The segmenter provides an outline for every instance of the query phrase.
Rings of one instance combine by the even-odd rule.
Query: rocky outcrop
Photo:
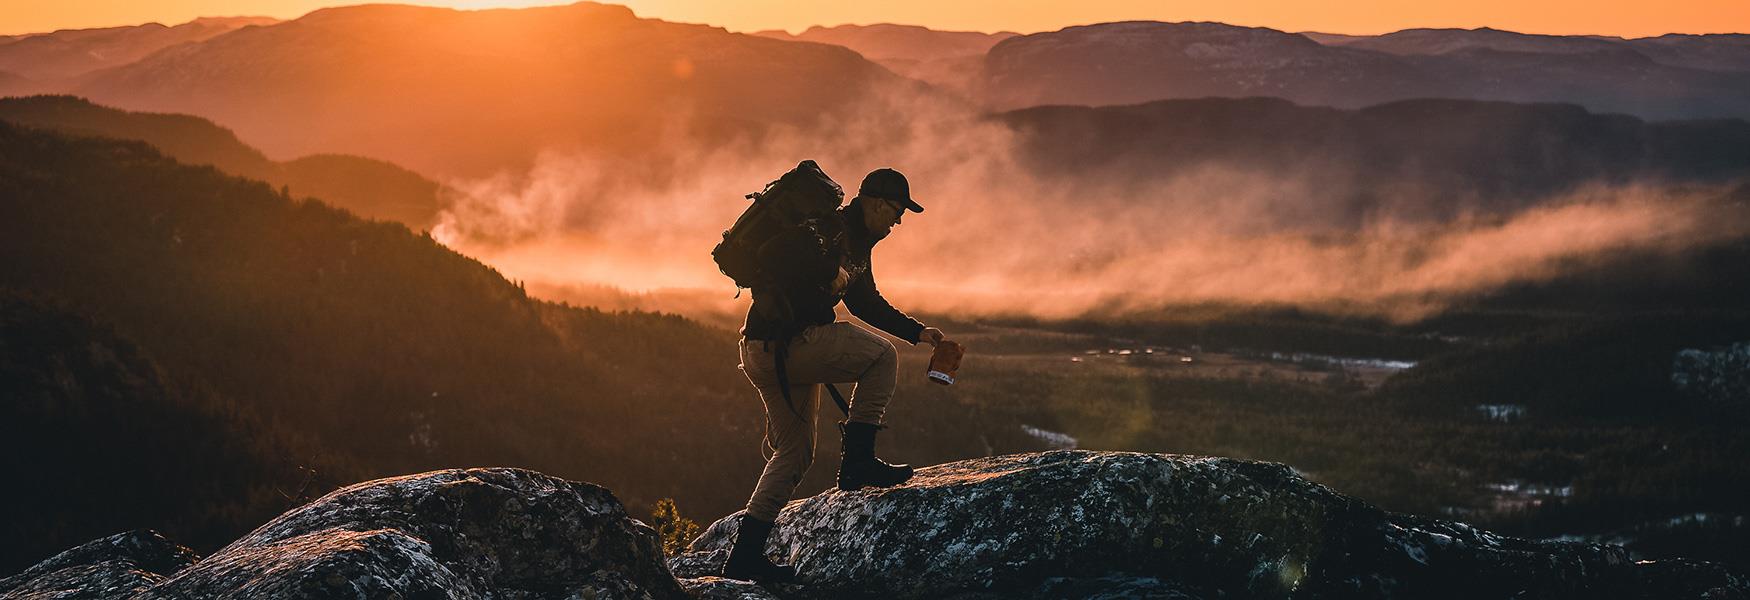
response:
[[[125,598],[143,591],[195,562],[197,556],[190,550],[170,542],[156,532],[140,530],[118,534],[89,542],[58,554],[17,575],[0,580],[0,598],[54,598],[59,600]]]
[[[1461,524],[1389,514],[1300,477],[1286,466],[1230,459],[1083,451],[1059,451],[969,460],[921,469],[914,480],[899,488],[827,493],[790,503],[780,515],[769,549],[774,558],[796,564],[801,584],[784,592],[799,597],[939,598],[956,596],[1218,598],[1746,597],[1744,578],[1711,565],[1680,562],[1634,563],[1621,548],[1590,544],[1532,541],[1499,536]],[[734,539],[735,518],[726,518],[711,525],[673,565],[681,576],[708,573]]]
[[[272,597],[374,598],[398,597],[635,598],[677,599],[686,597],[663,564],[654,530],[628,517],[621,503],[606,488],[559,479],[524,470],[496,468],[440,471],[369,482],[343,488],[282,516],[147,591],[143,598]]]
[[[1058,451],[968,460],[921,469],[912,481],[897,488],[827,493],[790,503],[782,513],[767,552],[799,567],[799,583],[769,588],[716,576],[736,533],[734,516],[717,521],[681,555],[662,561],[654,531],[629,516],[607,489],[515,469],[446,470],[349,486],[281,516],[203,560],[149,532],[122,534],[77,547],[0,583],[0,598],[596,598],[734,600],[833,598],[1042,598],[1208,600],[1220,598],[1750,598],[1746,578],[1719,565],[1686,561],[1633,562],[1619,546],[1511,539],[1457,523],[1389,514],[1305,479],[1283,465],[1218,458],[1089,451]]]
[[[367,482],[343,488],[282,515],[203,560],[149,532],[124,534],[82,545],[0,583],[0,598],[126,598],[149,599],[262,598],[612,598],[678,600],[688,597],[665,567],[654,530],[628,516],[619,501],[605,488],[517,469],[495,468],[439,471]]]

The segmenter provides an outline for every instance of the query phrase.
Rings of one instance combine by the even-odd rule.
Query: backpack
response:
[[[723,235],[723,240],[714,248],[712,255],[721,272],[732,279],[739,290],[774,282],[783,276],[769,260],[761,260],[762,250],[773,253],[768,244],[781,239],[792,244],[797,237],[818,239],[820,221],[831,217],[842,202],[844,195],[840,186],[824,173],[813,160],[804,160],[793,169],[766,185],[764,190],[746,195],[752,203]],[[780,254],[795,257],[796,248],[787,248]]]
[[[723,235],[723,240],[714,248],[712,255],[721,272],[732,279],[739,289],[793,280],[799,273],[782,272],[786,266],[837,264],[828,260],[837,241],[827,241],[835,229],[842,240],[842,227],[831,227],[836,221],[835,212],[843,201],[843,190],[811,160],[803,160],[796,167],[770,183],[762,191],[746,195],[752,203]],[[788,340],[786,336],[773,347],[775,372],[785,402],[798,417],[791,395],[787,370]],[[783,294],[778,294],[776,306],[767,306],[783,322],[793,322],[793,312]],[[825,384],[835,403],[848,416],[848,403],[833,385]]]

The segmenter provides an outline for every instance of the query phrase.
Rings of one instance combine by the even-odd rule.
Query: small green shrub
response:
[[[661,498],[654,503],[652,511],[652,526],[657,530],[665,556],[674,556],[679,554],[686,548],[690,541],[698,535],[700,529],[697,523],[682,516],[672,498]]]

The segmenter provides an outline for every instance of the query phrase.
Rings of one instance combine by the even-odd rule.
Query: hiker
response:
[[[785,268],[800,273],[781,283],[752,288],[753,300],[740,341],[741,368],[762,399],[766,415],[766,441],[772,452],[747,505],[734,546],[722,572],[723,577],[777,583],[794,579],[793,566],[772,564],[763,551],[777,515],[814,460],[816,419],[820,404],[820,384],[855,383],[845,422],[839,422],[842,446],[837,485],[841,490],[895,486],[910,479],[914,470],[908,465],[891,465],[874,457],[875,437],[897,383],[897,351],[890,341],[853,323],[835,320],[834,307],[842,300],[851,313],[864,322],[907,342],[937,344],[945,340],[942,330],[926,326],[891,306],[878,291],[870,265],[871,249],[900,223],[905,211],[923,212],[923,208],[910,197],[908,181],[899,171],[884,168],[869,172],[852,201],[819,221],[818,235],[801,236],[815,241],[834,240],[824,260],[790,250],[784,239],[768,245],[760,258],[767,263],[789,261]]]

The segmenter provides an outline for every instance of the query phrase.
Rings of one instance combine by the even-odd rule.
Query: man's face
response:
[[[878,240],[883,238],[891,232],[892,227],[901,222],[905,209],[895,202],[882,198],[866,198],[867,202],[863,202],[863,210],[866,227],[874,238]]]

